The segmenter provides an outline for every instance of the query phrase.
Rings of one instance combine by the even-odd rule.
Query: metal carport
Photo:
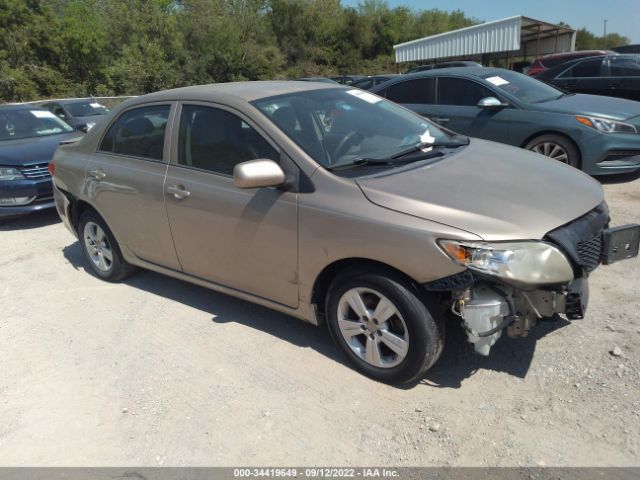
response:
[[[484,64],[489,59],[537,56],[551,53],[571,51],[575,50],[576,31],[564,25],[557,25],[523,16],[515,16],[436,35],[394,45],[395,55],[397,63],[446,59],[481,58]]]

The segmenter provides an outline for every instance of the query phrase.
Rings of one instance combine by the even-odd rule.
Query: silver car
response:
[[[51,165],[57,209],[66,226],[78,237],[92,272],[108,281],[120,281],[140,266],[282,311],[317,325],[326,322],[333,339],[359,371],[384,382],[401,383],[419,380],[441,354],[445,330],[459,316],[476,351],[485,356],[502,334],[524,337],[539,319],[560,313],[571,319],[583,318],[587,301],[587,277],[599,264],[637,256],[640,226],[611,227],[601,187],[596,181],[575,169],[532,152],[454,134],[404,108],[362,90],[326,84],[288,81],[234,83],[183,88],[146,95],[122,103],[80,140],[60,146]]]

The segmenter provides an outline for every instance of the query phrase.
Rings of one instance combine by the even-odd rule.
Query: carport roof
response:
[[[476,55],[493,54],[503,52],[522,56],[533,55],[540,55],[557,52],[574,51],[576,30],[564,25],[557,25],[523,16],[516,16],[472,26],[395,45],[396,62],[403,62],[468,57]]]

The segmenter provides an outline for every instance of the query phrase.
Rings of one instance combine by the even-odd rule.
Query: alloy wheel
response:
[[[86,250],[92,262],[96,268],[103,272],[109,272],[113,265],[113,252],[109,240],[104,231],[99,225],[90,221],[85,224],[83,235]]]
[[[383,368],[391,368],[400,364],[407,357],[409,345],[409,333],[405,322],[395,305],[386,297],[373,289],[365,288],[352,288],[343,294],[338,304],[338,325],[343,338],[352,351],[361,359],[374,367]]]
[[[530,150],[536,153],[544,155],[560,162],[568,164],[569,160],[568,155],[565,149],[559,145],[553,142],[541,142],[531,147]]]

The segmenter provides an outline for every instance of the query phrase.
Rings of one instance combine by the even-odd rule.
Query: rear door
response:
[[[180,266],[174,248],[165,208],[164,182],[168,164],[169,155],[167,125],[171,120],[176,107],[171,103],[154,103],[130,108],[119,115],[107,130],[100,142],[98,150],[92,157],[87,167],[87,194],[91,203],[103,217],[121,246],[128,249],[139,258],[152,263],[179,270]]]
[[[194,103],[181,104],[180,120],[173,132],[174,147],[165,185],[166,209],[170,222],[176,250],[184,273],[293,307],[298,305],[297,258],[297,193],[278,188],[242,189],[235,186],[232,175],[236,164],[253,159],[266,158],[286,163],[275,144],[269,140],[254,123],[237,111],[221,105]]]
[[[418,78],[395,83],[378,94],[394,102],[402,105],[425,117],[429,118],[434,121],[438,121],[435,117],[436,110],[435,105],[435,83],[434,78],[430,77]]]
[[[436,105],[433,109],[435,114],[434,119],[443,125],[457,133],[479,138],[506,143],[509,143],[509,130],[510,108],[501,108],[497,109],[481,108],[476,105],[482,98],[493,97],[502,100],[502,96],[497,92],[476,81],[464,78],[443,76],[438,76],[436,88]]]

